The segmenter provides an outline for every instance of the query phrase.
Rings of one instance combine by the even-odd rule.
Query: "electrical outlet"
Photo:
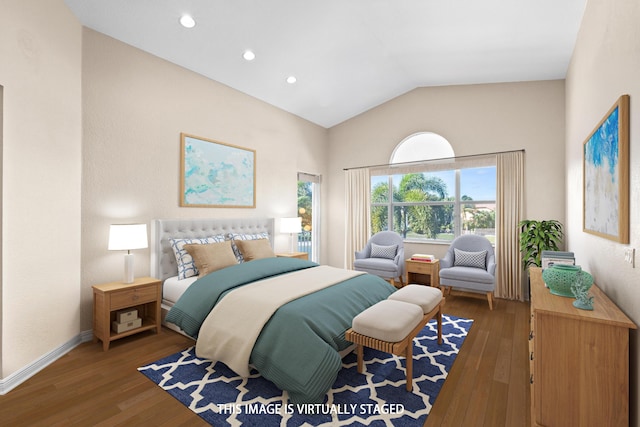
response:
[[[631,264],[632,268],[635,268],[635,248],[626,248],[625,251],[625,261],[630,264]]]

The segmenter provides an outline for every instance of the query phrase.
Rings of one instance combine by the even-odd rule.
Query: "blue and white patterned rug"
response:
[[[413,392],[406,392],[405,384],[404,358],[364,348],[365,374],[358,374],[355,354],[351,353],[343,359],[343,368],[323,404],[296,405],[289,403],[287,393],[280,390],[254,370],[249,378],[241,378],[223,364],[197,358],[193,347],[137,369],[210,424],[218,426],[423,426],[473,321],[443,314],[443,344],[437,345],[436,321],[432,320],[414,339],[414,379]]]

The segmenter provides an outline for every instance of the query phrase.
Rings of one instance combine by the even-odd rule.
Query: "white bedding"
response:
[[[165,280],[163,284],[163,303],[170,307],[175,303],[190,285],[198,279],[198,276],[193,276],[185,279],[179,280],[177,275]]]

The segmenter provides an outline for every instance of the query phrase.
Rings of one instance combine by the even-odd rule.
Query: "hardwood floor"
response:
[[[0,396],[0,418],[2,425],[15,426],[207,426],[204,421],[137,371],[137,367],[174,353],[193,344],[192,340],[164,328],[160,334],[143,333],[113,342],[109,351],[103,353],[101,344],[86,343],[79,346],[4,396]],[[444,313],[474,319],[474,323],[428,418],[426,426],[530,426],[527,343],[529,304],[497,299],[493,311],[489,311],[486,300],[450,295],[447,299]]]
[[[529,303],[494,299],[494,310],[490,311],[486,300],[455,295],[447,296],[444,313],[473,319],[474,322],[465,341],[428,417],[425,426],[479,426],[490,427],[505,426],[514,427],[531,425],[530,416],[529,368],[528,359]]]

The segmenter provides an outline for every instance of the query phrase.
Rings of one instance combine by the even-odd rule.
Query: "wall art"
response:
[[[583,149],[583,228],[585,232],[622,243],[629,243],[629,95],[622,95],[607,113],[586,140]]]
[[[209,139],[181,133],[181,170],[180,181],[181,185],[180,206],[189,207],[256,208],[256,154],[255,150],[240,147]]]

